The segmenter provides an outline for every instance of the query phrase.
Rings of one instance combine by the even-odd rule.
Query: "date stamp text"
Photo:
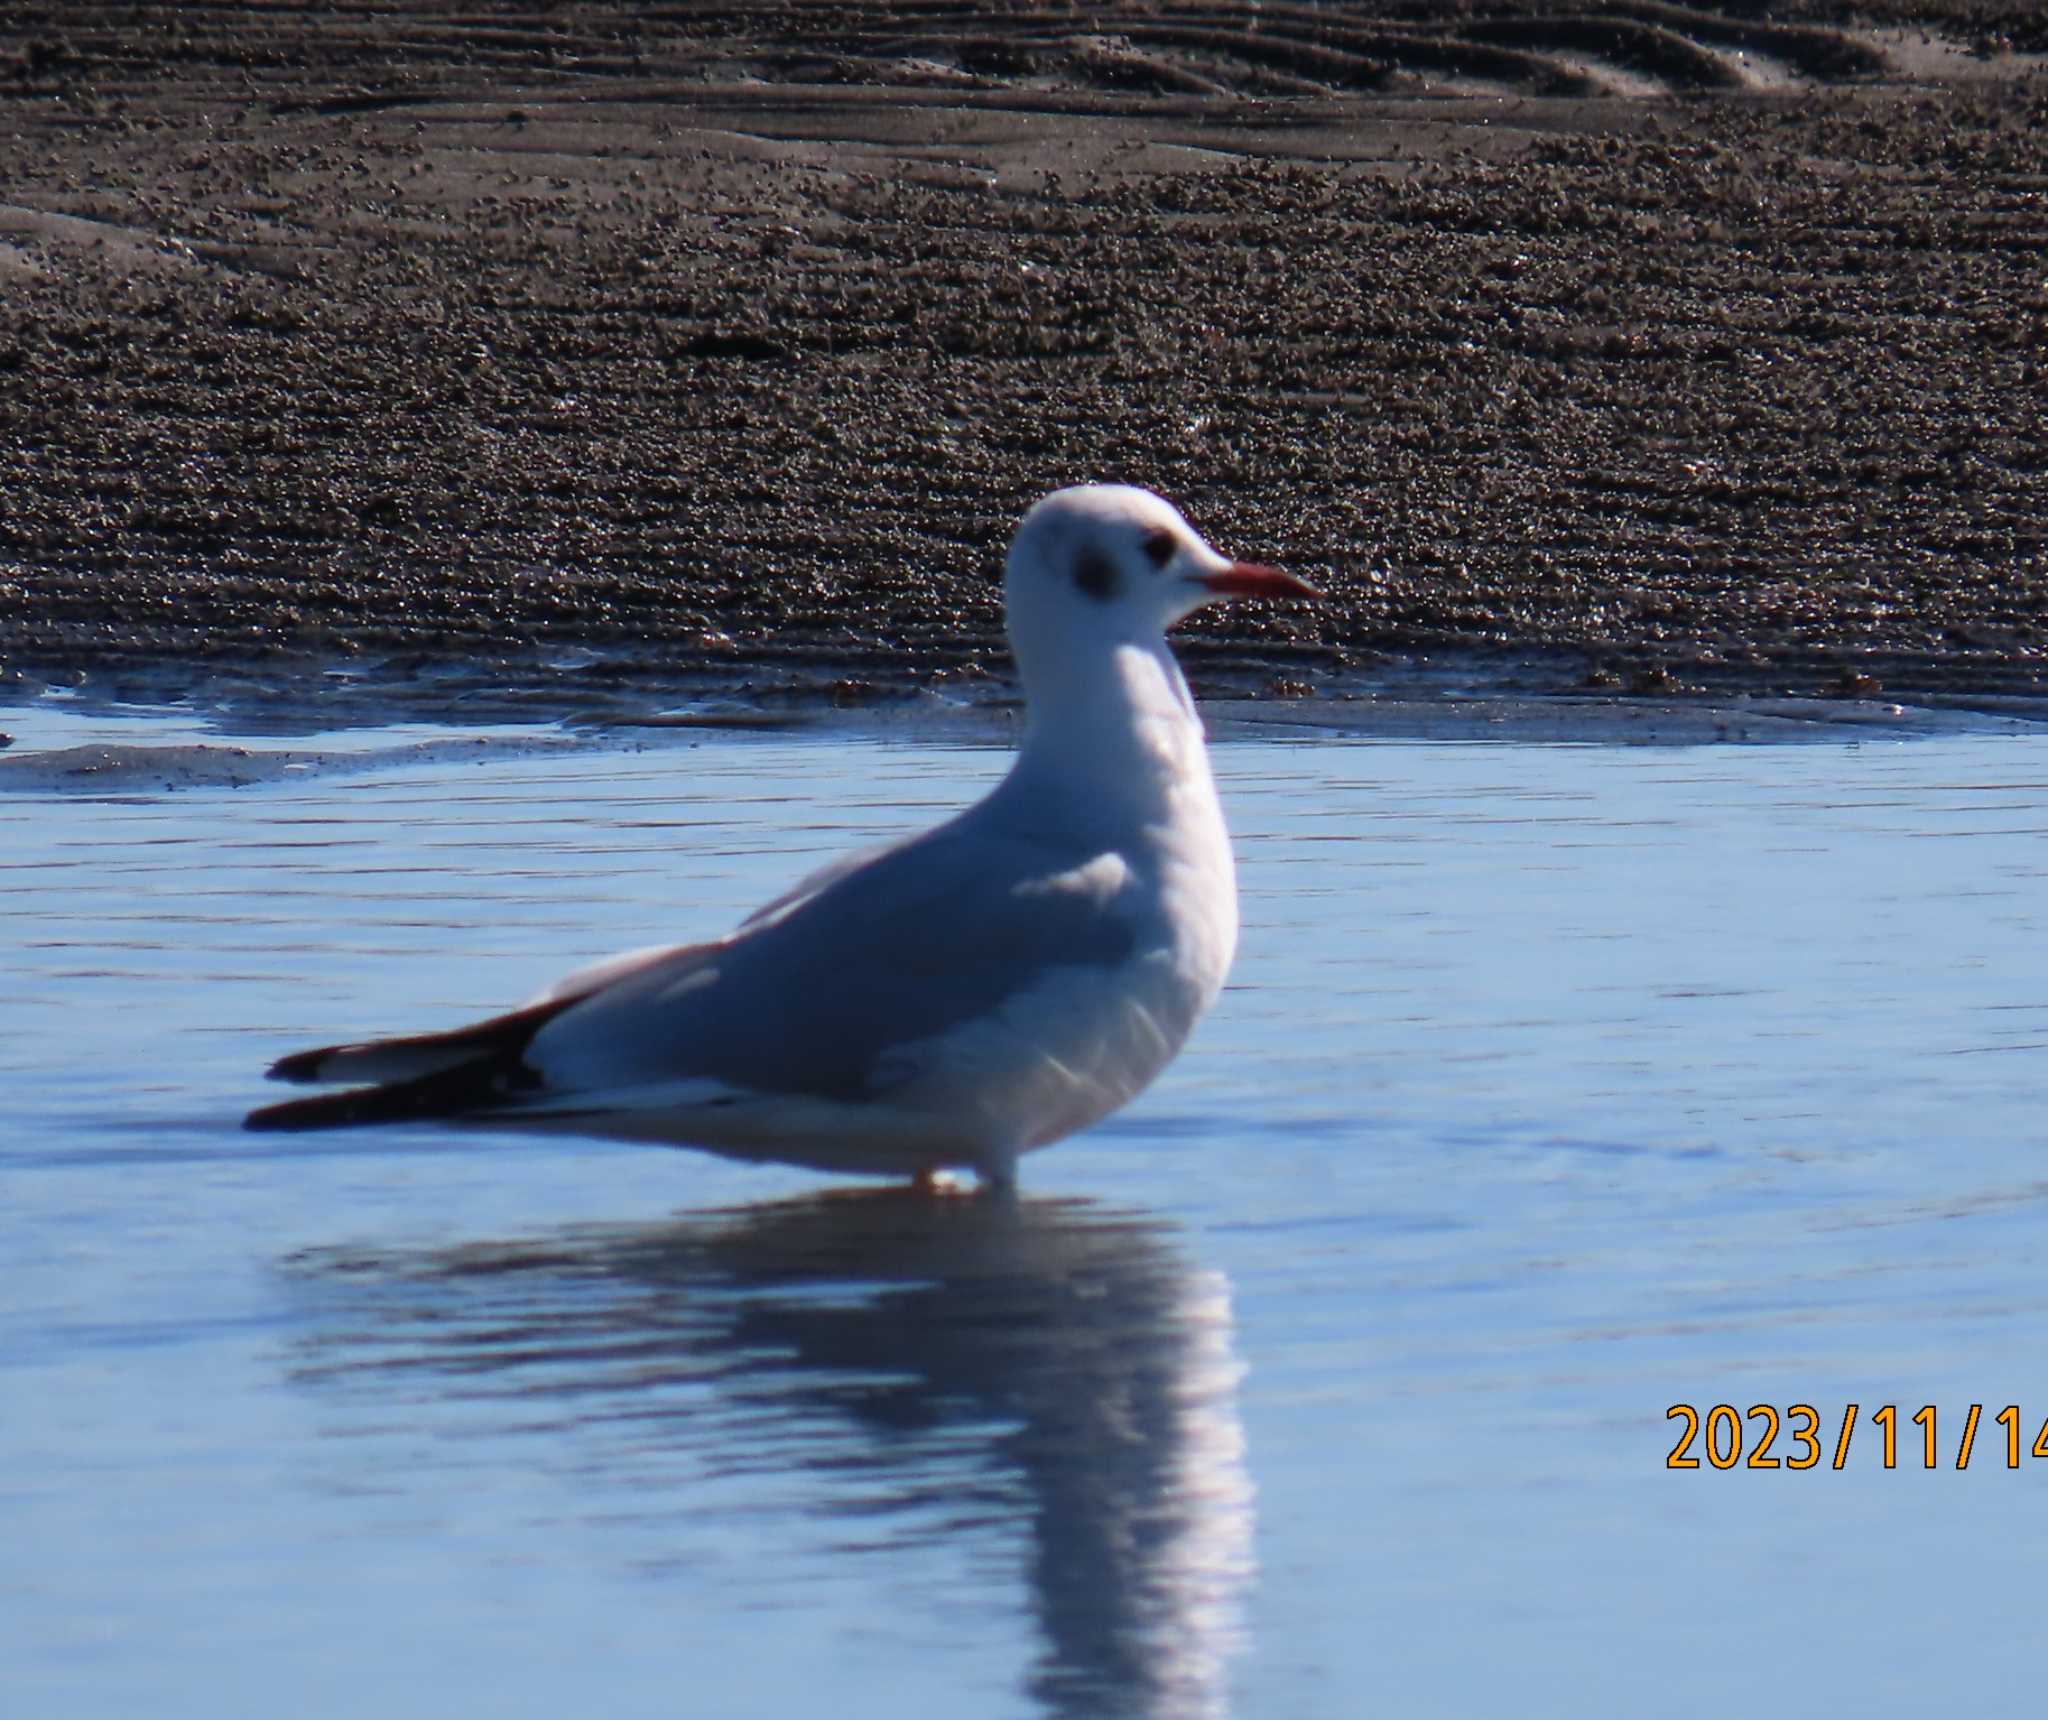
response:
[[[2016,1470],[2028,1458],[2048,1461],[2048,1416],[2035,1425],[2016,1405],[2007,1404],[1989,1416],[1978,1402],[1942,1416],[1932,1403],[1907,1412],[1890,1403],[1866,1413],[1853,1401],[1824,1423],[1820,1410],[1805,1402],[1781,1407],[1760,1403],[1741,1410],[1725,1402],[1703,1410],[1688,1402],[1671,1405],[1665,1419],[1680,1424],[1676,1442],[1665,1459],[1666,1469],[1765,1469],[1846,1469],[1854,1446],[1863,1462],[1874,1452],[1882,1467],[1967,1468],[1974,1459]]]

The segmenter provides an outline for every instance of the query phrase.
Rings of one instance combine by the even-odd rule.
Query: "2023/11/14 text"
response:
[[[1823,1464],[1822,1413],[1813,1405],[1798,1402],[1783,1409],[1759,1402],[1742,1411],[1724,1403],[1702,1410],[1682,1402],[1668,1407],[1665,1419],[1683,1423],[1677,1443],[1666,1456],[1666,1469],[1699,1469],[1704,1462],[1713,1469],[1813,1469]],[[1881,1445],[1881,1464],[1886,1470],[1899,1467],[1903,1448],[1906,1464],[1931,1469],[1942,1466],[1942,1449],[1938,1430],[1945,1420],[1931,1403],[1903,1416],[1898,1405],[1884,1404],[1865,1417]],[[2028,1436],[2020,1407],[2009,1404],[1996,1411],[1980,1444],[1984,1455],[2012,1470],[2020,1467],[2023,1457],[2048,1460],[2048,1416]],[[1953,1449],[1953,1468],[1964,1469],[1978,1455],[1985,1405],[1971,1402],[1962,1413],[1961,1433]],[[1846,1403],[1834,1429],[1827,1467],[1837,1471],[1847,1467],[1861,1410],[1859,1403]],[[1790,1455],[1779,1454],[1780,1436],[1792,1447]]]

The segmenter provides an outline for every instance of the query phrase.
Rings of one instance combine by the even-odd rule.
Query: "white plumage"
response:
[[[252,1128],[310,1128],[431,1117],[462,1124],[578,1132],[675,1144],[844,1172],[919,1175],[950,1165],[1007,1183],[1021,1154],[1087,1126],[1139,1093],[1173,1057],[1223,984],[1238,923],[1232,857],[1197,714],[1163,633],[1199,605],[1228,595],[1313,594],[1290,575],[1220,556],[1160,497],[1136,488],[1094,485],[1058,491],[1030,510],[1011,544],[1005,587],[1007,624],[1029,711],[1025,741],[1008,776],[982,801],[927,833],[826,868],[719,940],[618,956],[557,983],[520,1011],[449,1033],[337,1046],[284,1058],[270,1073],[280,1079],[352,1084],[357,1090],[257,1110]]]

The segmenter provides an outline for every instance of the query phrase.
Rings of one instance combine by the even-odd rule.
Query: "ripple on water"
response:
[[[255,1712],[284,1693],[340,1714],[374,1681],[457,1704],[459,1667],[494,1667],[508,1712],[559,1711],[601,1670],[613,1712],[788,1713],[829,1687],[848,1713],[1264,1713],[1346,1706],[1634,1711],[1678,1685],[1707,1702],[1989,1703],[2024,1674],[2041,1492],[1995,1457],[1952,1468],[1966,1406],[2019,1403],[2033,1433],[2044,1227],[2043,743],[1994,735],[1750,749],[1248,740],[1217,749],[1241,856],[1246,935],[1233,983],[1187,1057],[1130,1111],[1030,1162],[1018,1207],[818,1190],[815,1178],[642,1149],[406,1130],[281,1143],[237,1130],[268,1059],[309,1039],[491,1010],[607,950],[725,925],[824,856],[928,821],[1001,771],[1001,750],[831,736],[706,734],[638,753],[595,744],[373,755],[235,788],[10,795],[0,845],[0,1067],[5,1073],[0,1475],[10,1521],[0,1642],[19,1700],[41,1713],[134,1702]],[[1668,1472],[1671,1403],[1801,1403],[1866,1415],[1842,1470]],[[1938,1404],[1943,1469],[1883,1468],[1869,1410]]]

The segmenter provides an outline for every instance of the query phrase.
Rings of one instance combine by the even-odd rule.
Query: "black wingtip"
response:
[[[254,1110],[244,1118],[244,1129],[261,1132],[321,1129],[453,1117],[503,1106],[510,1091],[539,1084],[511,1058],[489,1056],[417,1077],[279,1103]]]
[[[413,1090],[413,1084],[407,1083],[391,1087],[370,1087],[288,1101],[256,1109],[245,1116],[243,1128],[256,1132],[300,1131],[372,1124],[448,1113],[448,1108],[435,1105],[431,1097]]]
[[[317,1082],[320,1078],[320,1068],[333,1049],[329,1047],[292,1054],[279,1059],[266,1070],[266,1078],[283,1082],[302,1083]]]
[[[276,1132],[338,1126],[356,1120],[345,1107],[336,1103],[353,1096],[343,1094],[286,1102],[259,1108],[248,1113],[243,1120],[243,1129],[254,1132]]]
[[[268,1078],[297,1084],[333,1080],[328,1068],[338,1060],[341,1077],[363,1083],[345,1091],[263,1107],[248,1114],[243,1126],[254,1131],[303,1130],[456,1115],[503,1106],[511,1096],[541,1086],[540,1077],[523,1063],[523,1053],[539,1028],[581,1000],[583,993],[552,998],[455,1031],[412,1038],[322,1047],[281,1057],[266,1070]],[[365,1065],[387,1072],[410,1064],[417,1070],[379,1081],[363,1071]]]
[[[503,1070],[519,1085],[519,1060],[536,1031],[583,999],[585,993],[568,993],[447,1032],[329,1045],[287,1055],[266,1070],[267,1079],[303,1084],[339,1080],[393,1086],[485,1063]]]
[[[292,1101],[255,1109],[246,1115],[242,1125],[245,1130],[255,1132],[273,1132],[322,1126],[317,1120],[299,1120],[303,1108],[315,1101]]]

